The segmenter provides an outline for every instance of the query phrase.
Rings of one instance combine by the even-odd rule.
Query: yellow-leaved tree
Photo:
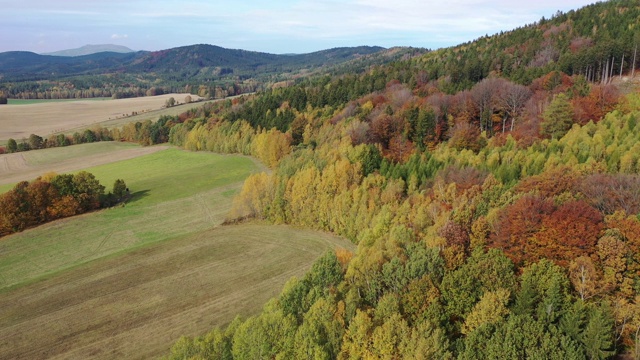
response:
[[[510,292],[505,289],[497,289],[499,290],[486,292],[477,304],[473,308],[471,312],[467,317],[462,327],[461,332],[464,334],[468,334],[482,325],[496,323],[502,320],[509,312],[506,306],[509,300]]]

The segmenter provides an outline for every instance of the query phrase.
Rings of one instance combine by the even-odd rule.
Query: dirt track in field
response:
[[[140,114],[161,109],[164,107],[166,100],[173,96],[176,101],[182,103],[188,94],[168,94],[159,96],[112,100],[86,100],[63,102],[55,102],[24,105],[6,105],[0,106],[0,140],[15,139],[19,141],[24,138],[28,138],[32,133],[45,138],[52,134],[73,132],[88,128],[103,123],[113,123],[115,119],[123,119],[124,123],[133,112]],[[190,95],[195,101],[198,96]]]
[[[29,164],[24,153],[17,153],[0,155],[0,185],[15,183],[25,180],[31,180],[48,172],[63,173],[67,173],[87,168],[119,161],[126,160],[168,149],[168,146],[154,146],[152,147],[143,147],[119,150],[112,152],[98,154],[94,154],[78,158],[68,159],[45,164],[33,165]]]

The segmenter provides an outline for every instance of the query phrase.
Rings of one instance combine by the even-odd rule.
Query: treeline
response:
[[[101,185],[94,175],[85,171],[81,171],[75,175],[50,173],[40,177],[31,182],[23,181],[17,184],[12,190],[0,195],[0,237],[17,232],[58,219],[84,213],[101,208],[112,206],[126,199],[129,194],[125,182],[120,179],[115,181],[112,191],[105,194],[105,187]]]
[[[137,77],[124,74],[81,76],[58,80],[22,81],[6,82],[0,85],[0,92],[6,97],[12,99],[36,99],[40,100],[63,99],[111,98],[116,99],[151,96],[173,93],[180,93],[184,92],[203,97],[219,99],[242,94],[254,92],[263,89],[263,85],[256,81],[250,79],[239,81],[229,81],[212,85],[194,81],[186,81],[178,79],[163,81],[161,85],[155,83],[156,78]]]
[[[614,85],[591,84],[582,76],[570,76],[553,70],[526,87],[502,78],[494,77],[484,79],[470,89],[451,95],[443,93],[437,88],[413,88],[396,80],[388,81],[383,72],[334,79],[322,78],[281,89],[273,89],[260,94],[255,100],[232,104],[213,121],[247,121],[253,128],[274,129],[291,134],[293,146],[301,143],[312,116],[331,116],[333,122],[350,119],[348,131],[354,143],[378,144],[385,158],[394,163],[404,163],[413,153],[431,149],[446,140],[453,148],[477,151],[489,140],[504,141],[508,133],[522,146],[530,145],[542,137],[559,138],[575,124],[585,125],[590,121],[596,122],[620,103],[620,94]]]
[[[156,121],[147,120],[143,122],[133,122],[120,127],[109,129],[104,128],[98,125],[80,132],[76,132],[71,135],[59,134],[53,134],[46,138],[33,134],[19,141],[12,138],[8,139],[6,147],[0,147],[0,153],[10,153],[49,148],[59,147],[104,141],[113,141],[134,142],[146,146],[168,142],[171,129],[177,124],[189,121],[188,126],[193,127],[195,123],[202,120],[202,115],[212,113],[221,109],[225,106],[212,104],[190,110],[178,116],[163,115]]]

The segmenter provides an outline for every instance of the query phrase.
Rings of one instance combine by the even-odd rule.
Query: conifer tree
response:
[[[573,123],[573,110],[568,98],[565,94],[562,93],[555,96],[551,103],[543,114],[543,120],[541,124],[541,131],[543,135],[554,139],[558,139],[565,135],[571,127]]]

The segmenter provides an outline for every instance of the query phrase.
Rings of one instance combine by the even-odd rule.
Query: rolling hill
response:
[[[153,52],[138,52],[122,53],[109,51],[79,56],[63,56],[41,55],[30,52],[10,52],[0,53],[0,77],[7,81],[46,80],[58,80],[63,77],[93,74],[106,74],[114,72],[132,74],[154,74],[160,76],[174,77],[175,71],[181,78],[214,78],[232,74],[244,76],[251,76],[323,66],[334,65],[385,50],[384,48],[367,46],[348,48],[338,48],[306,54],[290,55],[280,55],[242,50],[228,49],[216,46],[199,44]]]
[[[99,45],[86,45],[79,48],[73,49],[69,49],[48,53],[41,54],[43,55],[58,56],[71,57],[89,55],[102,52],[128,53],[135,52],[135,51],[127,47],[119,45],[109,44],[103,44]]]
[[[387,49],[369,46],[336,48],[305,54],[291,54],[281,55],[224,48],[216,46],[200,44],[152,52],[143,51],[128,53],[105,52],[73,57],[42,55],[29,52],[10,52],[0,53],[0,96],[21,99],[58,99],[104,97],[135,97],[187,91],[205,97],[225,97],[264,89],[282,81],[290,81],[322,72],[329,73],[360,71],[374,64],[385,64],[408,55],[423,54],[427,50],[412,48],[397,48]]]

